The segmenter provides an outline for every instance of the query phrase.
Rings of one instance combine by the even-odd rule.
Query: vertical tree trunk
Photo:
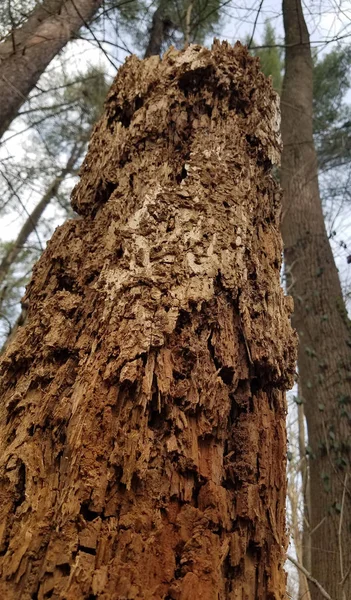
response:
[[[193,0],[189,0],[186,12],[185,22],[184,39],[184,47],[188,46],[190,42],[191,28],[191,18],[193,7]]]
[[[96,127],[72,202],[82,218],[59,227],[37,265],[27,292],[28,319],[2,358],[0,517],[1,529],[0,595],[8,600],[36,598],[97,599],[281,599],[285,597],[284,551],[285,547],[285,387],[291,384],[295,358],[295,339],[289,323],[290,304],[279,286],[281,251],[278,216],[281,196],[270,174],[271,161],[279,160],[277,98],[255,61],[243,47],[215,44],[212,51],[192,46],[182,53],[170,49],[161,62],[157,56],[141,62],[132,56],[121,69],[107,99],[106,112]]]
[[[145,51],[144,58],[146,58],[155,55],[160,55],[165,38],[169,30],[170,26],[170,20],[166,15],[165,8],[166,5],[163,0],[159,0],[159,3],[153,15],[151,27],[149,33],[149,39],[148,44]]]
[[[12,121],[17,115],[19,109],[50,62],[78,32],[80,28],[90,20],[102,3],[102,0],[43,0],[34,10],[24,25],[13,31],[4,42],[0,43],[0,137],[2,137]]]
[[[351,598],[351,576],[346,577],[350,564],[351,529],[350,450],[351,433],[349,407],[351,399],[351,328],[344,305],[337,271],[325,228],[319,192],[317,163],[312,130],[312,60],[308,33],[301,6],[300,0],[283,0],[283,6],[286,43],[285,75],[282,96],[282,133],[283,137],[282,180],[284,195],[282,232],[285,246],[285,257],[290,289],[294,298],[295,310],[293,321],[300,338],[298,361],[300,382],[308,427],[309,443],[313,452],[310,463],[312,575],[321,583],[333,599]],[[313,600],[321,598],[320,593],[312,586],[311,593]]]

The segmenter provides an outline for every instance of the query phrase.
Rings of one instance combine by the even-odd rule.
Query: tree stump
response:
[[[80,216],[58,228],[33,273],[25,298],[29,316],[1,359],[1,528],[0,595],[7,600],[99,600],[284,599],[285,513],[286,472],[285,391],[293,382],[296,340],[289,319],[292,306],[281,290],[279,276],[282,248],[279,231],[280,191],[270,172],[280,157],[278,98],[267,79],[260,73],[258,61],[241,46],[215,42],[211,51],[195,45],[182,52],[170,49],[162,60],[129,58],[120,70],[108,96],[103,117],[96,125],[71,203]]]

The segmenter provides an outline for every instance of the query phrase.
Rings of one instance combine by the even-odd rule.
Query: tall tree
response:
[[[169,32],[172,26],[172,22],[169,17],[165,2],[160,0],[158,5],[153,15],[151,26],[149,32],[149,40],[144,55],[145,58],[155,55],[160,55],[165,39]]]
[[[351,330],[344,304],[338,275],[325,227],[318,184],[318,168],[313,136],[313,65],[309,37],[300,0],[283,0],[284,23],[286,40],[285,71],[282,95],[282,121],[283,151],[281,177],[284,193],[282,230],[285,247],[285,259],[290,291],[294,298],[295,306],[293,321],[300,338],[298,358],[299,384],[305,406],[311,455],[310,461],[312,574],[323,586],[333,599],[345,600],[351,597],[350,557],[349,550],[351,543],[350,445],[351,433],[349,407],[351,400]],[[311,591],[312,599],[319,600],[322,596],[314,586]]]
[[[25,22],[17,28],[12,29],[7,37],[0,45],[0,138],[4,134],[40,77],[50,62],[78,32],[82,26],[87,24],[102,4],[102,0],[44,0],[37,3]]]
[[[0,448],[1,541],[0,592],[7,600],[30,597],[79,599],[121,597],[159,600],[163,598],[284,598],[285,494],[285,387],[291,384],[295,361],[295,338],[289,322],[290,305],[280,287],[281,242],[278,229],[280,195],[269,168],[279,157],[276,95],[244,47],[216,43],[211,52],[198,46],[181,53],[170,49],[161,62],[153,57],[143,62],[133,57],[121,69],[107,99],[105,114],[95,129],[72,202],[81,217],[59,228],[39,261],[27,291],[28,319],[1,359]]]

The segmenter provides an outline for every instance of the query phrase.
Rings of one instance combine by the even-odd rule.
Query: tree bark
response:
[[[43,0],[33,11],[24,25],[10,33],[7,39],[0,44],[0,138],[4,134],[40,77],[51,61],[76,34],[83,25],[89,22],[102,3],[102,0]]]
[[[348,483],[343,510],[342,501],[350,467],[350,443],[351,435],[349,406],[351,399],[351,330],[344,304],[337,271],[325,228],[318,185],[318,169],[312,129],[312,98],[313,66],[308,32],[299,0],[283,0],[283,7],[286,42],[285,75],[282,96],[282,134],[283,138],[282,181],[284,193],[282,233],[285,246],[285,257],[289,288],[294,298],[295,310],[293,321],[300,338],[298,358],[299,377],[308,428],[309,444],[312,450],[310,465],[312,575],[320,582],[334,600],[351,598],[351,577],[345,577],[350,566],[351,528],[351,502],[350,487]],[[312,585],[311,594],[313,600],[321,599],[320,593]]]
[[[8,600],[53,598],[115,600],[123,598],[184,600],[194,598],[229,600],[285,598],[285,402],[284,389],[292,383],[295,361],[295,338],[289,320],[291,304],[280,288],[281,241],[279,233],[280,193],[270,173],[271,164],[279,159],[277,97],[255,61],[241,45],[215,44],[211,51],[193,45],[184,52],[169,50],[161,62],[157,56],[142,62],[132,56],[120,70],[108,97],[104,116],[96,126],[73,198],[73,206],[82,217],[59,227],[36,267],[27,292],[28,318],[1,360],[0,448],[0,520],[1,524],[0,595]]]

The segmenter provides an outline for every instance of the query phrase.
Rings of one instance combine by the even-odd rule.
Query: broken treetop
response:
[[[280,125],[279,99],[270,82],[260,71],[259,59],[251,56],[245,47],[238,42],[232,47],[226,42],[215,41],[211,50],[195,45],[182,52],[170,47],[161,60],[157,55],[142,61],[133,56],[129,57],[120,69],[107,97],[104,114],[93,135],[88,154],[81,169],[81,180],[73,193],[72,205],[79,214],[93,214],[100,204],[104,204],[118,185],[120,171],[126,163],[131,161],[154,145],[157,138],[159,153],[155,147],[155,162],[163,163],[165,159],[165,148],[161,141],[162,137],[167,147],[166,152],[170,154],[170,144],[181,160],[179,179],[189,150],[189,141],[196,129],[203,127],[205,131],[209,121],[227,118],[236,118],[242,122],[242,134],[259,160],[269,168],[273,164],[279,164],[281,150],[279,129]],[[96,180],[92,186],[91,171],[96,172]],[[179,106],[184,105],[184,112],[179,112]]]

